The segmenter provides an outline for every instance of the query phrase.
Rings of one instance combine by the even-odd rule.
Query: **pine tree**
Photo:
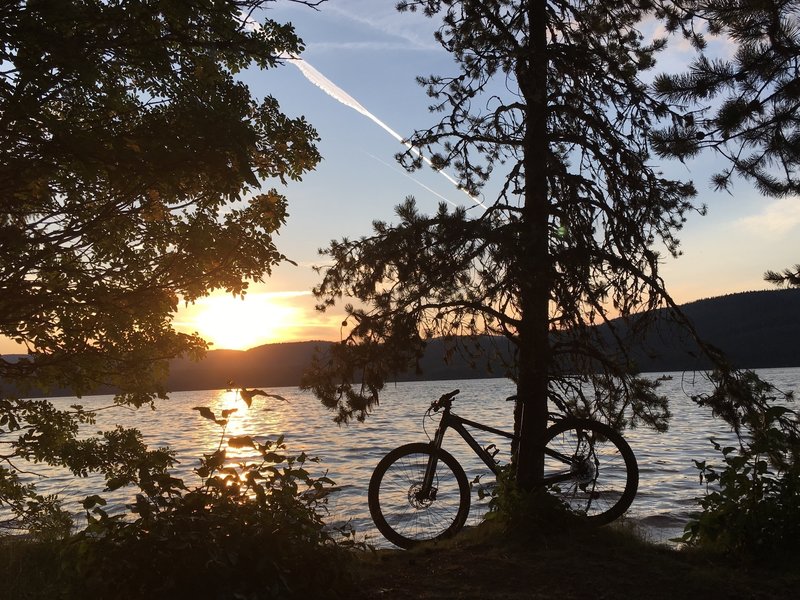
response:
[[[678,255],[677,233],[692,207],[693,185],[665,178],[651,162],[648,133],[652,125],[676,113],[664,102],[651,96],[639,74],[651,68],[664,40],[646,43],[636,26],[651,13],[651,3],[598,0],[415,0],[400,3],[400,10],[420,10],[443,21],[435,37],[458,65],[455,75],[420,77],[441,120],[430,128],[414,132],[409,141],[438,168],[454,169],[464,190],[476,196],[490,179],[499,182],[499,193],[486,208],[450,209],[443,203],[435,215],[420,214],[411,198],[397,208],[398,223],[376,222],[371,236],[334,242],[324,251],[333,259],[315,292],[324,310],[346,297],[359,301],[346,307],[346,337],[315,363],[305,382],[341,420],[366,417],[388,375],[412,366],[430,337],[441,336],[454,341],[454,351],[471,352],[469,344],[457,346],[458,341],[485,335],[504,339],[514,350],[514,362],[507,366],[519,393],[515,426],[521,439],[517,454],[517,477],[524,486],[534,482],[542,467],[541,443],[552,403],[571,413],[590,414],[620,427],[641,422],[663,429],[670,413],[652,383],[638,377],[627,355],[629,339],[658,307],[672,304],[659,273],[660,249]],[[409,169],[422,167],[422,159],[413,150],[399,157]],[[609,321],[618,316],[632,319],[624,332]]]
[[[800,3],[796,0],[703,0],[674,3],[669,9],[671,31],[682,30],[700,52],[685,73],[659,76],[655,81],[655,91],[666,101],[685,104],[686,110],[675,118],[670,126],[655,132],[653,147],[658,155],[685,159],[710,148],[726,159],[726,168],[713,175],[712,182],[717,189],[730,190],[735,175],[754,182],[760,192],[767,196],[783,197],[800,194],[800,20]],[[704,52],[707,34],[725,36],[736,48],[731,58],[709,58]],[[768,271],[764,278],[778,285],[800,285],[800,265],[782,272]]]

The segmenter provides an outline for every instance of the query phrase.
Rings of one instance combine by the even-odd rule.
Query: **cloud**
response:
[[[738,227],[748,232],[759,236],[773,238],[780,238],[784,237],[800,225],[800,197],[788,197],[773,202],[765,206],[760,213],[741,218],[736,223]]]
[[[441,49],[439,45],[433,40],[433,33],[440,23],[440,19],[426,17],[419,12],[413,13],[399,13],[394,7],[394,3],[384,2],[377,2],[373,0],[340,0],[338,3],[327,5],[325,10],[358,24],[374,30],[380,34],[403,40],[404,44],[395,47],[404,49],[427,50]]]
[[[383,41],[336,42],[330,41],[326,42],[313,42],[313,50],[317,52],[334,50],[359,51],[430,51],[434,47],[410,46],[404,41],[397,42]]]
[[[251,295],[255,297],[274,298],[294,298],[304,296],[311,296],[312,292],[309,290],[302,290],[298,291],[284,291],[272,292],[256,293]]]
[[[664,20],[649,14],[636,26],[644,35],[646,43],[651,43],[657,39],[665,38],[668,40],[666,49],[656,54],[656,66],[643,77],[646,82],[652,82],[652,78],[661,73],[675,74],[687,72],[689,65],[700,56],[697,51],[692,45],[691,41],[683,36],[680,31],[671,33],[667,31]],[[730,60],[734,56],[737,46],[727,35],[717,35],[709,34],[706,29],[704,33],[707,45],[702,54],[710,58]]]
[[[200,297],[183,310],[196,310],[191,307],[202,307],[206,305],[218,304],[222,300],[233,303],[233,306],[241,306],[243,302],[247,302],[248,306],[258,303],[263,303],[273,301],[279,301],[285,299],[293,299],[303,297],[313,297],[313,293],[309,290],[263,291],[257,291],[253,290],[246,292],[244,300],[226,292],[217,290],[208,296]]]

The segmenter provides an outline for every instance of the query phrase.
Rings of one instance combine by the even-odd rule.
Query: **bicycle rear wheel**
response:
[[[468,516],[470,503],[470,488],[465,472],[453,456],[443,450],[434,450],[429,443],[413,443],[396,448],[384,457],[378,464],[370,480],[368,495],[370,513],[379,531],[393,544],[406,549],[422,541],[441,539],[454,534],[462,528]],[[437,462],[431,494],[426,498],[419,496],[423,480],[432,452],[436,452]]]
[[[544,482],[555,496],[572,511],[585,516],[588,522],[598,525],[607,524],[621,516],[630,506],[636,494],[639,476],[638,467],[633,451],[621,435],[609,426],[595,421],[583,419],[565,419],[548,428],[544,469]]]

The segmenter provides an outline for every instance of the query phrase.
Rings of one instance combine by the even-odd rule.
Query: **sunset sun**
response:
[[[299,324],[302,315],[298,309],[285,303],[287,299],[266,294],[247,295],[244,300],[228,296],[212,296],[199,301],[188,309],[183,321],[183,328],[196,331],[216,349],[232,349],[245,350],[263,344],[284,341],[292,336],[292,332]]]

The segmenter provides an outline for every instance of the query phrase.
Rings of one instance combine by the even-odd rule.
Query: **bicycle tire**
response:
[[[414,443],[401,446],[391,451],[377,465],[370,480],[368,491],[369,510],[376,527],[387,540],[401,548],[408,549],[422,541],[439,540],[453,535],[463,527],[469,514],[470,502],[470,487],[464,470],[452,455],[441,449],[435,450],[428,443]],[[434,482],[435,500],[420,502],[412,493],[421,485],[430,456],[434,450],[438,460]]]
[[[569,457],[574,461],[568,468],[563,462],[546,454],[544,476],[545,484],[549,477],[570,473],[570,478],[557,484],[549,486],[552,493],[571,510],[585,517],[588,522],[595,525],[605,525],[620,517],[631,505],[637,492],[639,477],[638,465],[634,454],[629,445],[619,433],[608,425],[588,419],[565,419],[548,428],[546,447]]]

